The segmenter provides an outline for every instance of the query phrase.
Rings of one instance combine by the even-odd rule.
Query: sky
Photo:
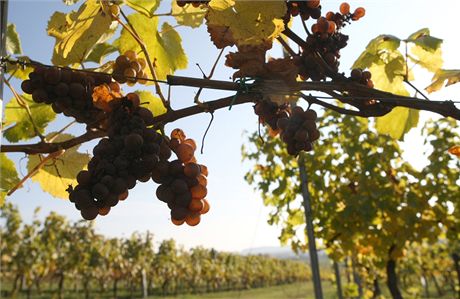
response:
[[[169,208],[155,197],[156,184],[152,182],[138,184],[130,193],[129,198],[112,209],[108,216],[96,218],[95,223],[98,232],[110,236],[129,236],[133,231],[144,232],[148,230],[153,232],[155,241],[172,238],[187,248],[200,245],[227,251],[240,251],[247,248],[279,245],[278,236],[279,228],[267,225],[267,216],[270,210],[264,206],[260,197],[244,180],[244,174],[252,167],[249,163],[241,161],[241,146],[247,139],[244,132],[254,132],[257,128],[257,119],[250,104],[234,106],[231,111],[224,109],[216,111],[214,120],[205,141],[204,154],[196,153],[199,162],[208,166],[208,199],[211,205],[211,211],[202,217],[201,223],[197,227],[175,226],[169,220]],[[457,23],[460,1],[452,0],[429,1],[419,0],[401,0],[369,1],[349,0],[352,9],[363,5],[366,9],[366,16],[345,29],[344,33],[350,36],[349,46],[341,51],[340,71],[348,73],[351,65],[372,38],[380,34],[390,34],[403,38],[424,27],[429,27],[433,36],[444,39],[443,50],[444,68],[460,68],[460,61]],[[24,54],[38,61],[49,64],[55,39],[46,35],[47,21],[54,11],[67,11],[78,8],[78,4],[70,7],[65,6],[61,1],[42,1],[10,0],[8,16],[10,22],[15,24],[21,39]],[[35,207],[41,207],[40,217],[44,217],[51,211],[55,211],[73,220],[80,220],[79,211],[68,201],[54,198],[41,190],[38,184],[29,180],[7,200],[18,206],[25,221],[31,221]],[[175,74],[184,76],[201,77],[201,73],[196,65],[197,62],[205,72],[209,72],[219,52],[210,41],[204,25],[198,29],[176,28],[183,40],[183,46],[188,56],[189,64],[187,69]],[[188,137],[195,139],[200,148],[202,137],[210,119],[209,114],[199,114],[167,125],[166,133],[178,127],[183,129]],[[420,133],[419,129],[413,129],[406,138],[404,146],[406,158],[417,167],[423,167]],[[171,96],[173,109],[192,105],[196,89],[184,87],[173,87]],[[451,99],[460,100],[460,88],[455,85],[429,96],[432,100]],[[222,59],[213,78],[227,81],[234,71],[224,66]],[[422,89],[429,84],[431,76],[422,70],[416,69],[416,85]],[[201,100],[213,100],[230,94],[210,90],[202,93]],[[20,166],[20,176],[26,175],[24,154],[9,154]],[[341,1],[323,1],[323,11],[338,10]],[[70,120],[60,116],[50,128],[49,133],[67,124]],[[169,12],[169,0],[164,0],[157,13]],[[83,126],[74,126],[69,132],[77,135],[82,133]],[[95,142],[82,146],[80,150],[90,152]],[[175,25],[174,18],[162,16],[161,20]],[[281,57],[281,51],[276,46],[270,55]],[[293,30],[303,34],[303,29],[295,22]],[[5,105],[11,97],[11,93],[5,90]],[[429,113],[422,113],[422,120],[434,116]],[[14,82],[17,87],[21,82]]]

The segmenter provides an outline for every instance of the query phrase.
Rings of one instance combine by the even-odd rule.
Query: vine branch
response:
[[[202,105],[196,105],[178,110],[172,110],[154,118],[154,124],[164,124],[193,115],[213,111],[230,106],[231,104],[236,105],[253,102],[260,99],[257,94],[240,94],[235,98],[231,96],[207,102],[205,107]],[[0,150],[2,152],[22,152],[26,154],[52,153],[61,150],[65,150],[88,141],[106,136],[107,132],[100,130],[89,131],[77,137],[61,142],[57,142],[53,143],[49,142],[43,142],[32,144],[23,144],[1,145]]]

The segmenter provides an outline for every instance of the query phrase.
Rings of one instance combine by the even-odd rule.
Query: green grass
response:
[[[199,298],[212,299],[285,299],[309,299],[314,297],[312,282],[305,282],[279,286],[239,291],[231,291],[198,295],[182,295],[171,297],[162,297],[169,299],[195,299]],[[325,299],[332,299],[337,298],[335,288],[328,282],[323,282],[323,294]],[[148,297],[152,299],[157,297]]]

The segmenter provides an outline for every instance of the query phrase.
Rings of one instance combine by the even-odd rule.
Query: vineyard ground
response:
[[[187,294],[175,296],[168,296],[164,297],[156,295],[148,297],[148,299],[162,298],[165,299],[248,299],[314,299],[314,294],[311,282],[304,282],[293,284],[247,290],[235,291],[229,291],[201,294]],[[328,281],[323,281],[323,294],[325,299],[336,299],[337,295],[335,285]],[[33,294],[29,297],[32,299],[48,299],[57,298],[56,294],[51,294],[45,291],[41,295]],[[107,292],[103,294],[97,292],[91,293],[91,298],[96,299],[109,299],[113,298],[111,292]],[[64,298],[72,299],[83,298],[83,293],[71,294],[66,292]],[[126,299],[131,298],[127,292],[120,291],[118,299]],[[442,297],[436,296],[430,297],[428,298],[445,299],[449,299],[453,297],[452,293],[448,293]],[[385,297],[386,298],[390,298],[388,292],[382,284],[382,287]],[[20,294],[15,298],[20,299],[27,298],[25,294]],[[141,298],[140,294],[136,292],[133,298]],[[435,290],[430,290],[430,294],[435,294]]]

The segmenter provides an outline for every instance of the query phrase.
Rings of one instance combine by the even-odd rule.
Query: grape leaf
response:
[[[448,80],[444,87],[460,82],[460,70],[449,70],[439,69],[434,75],[432,79],[432,83],[427,87],[425,89],[429,93],[431,93],[440,90],[443,86],[446,80]]]
[[[212,1],[206,18],[208,26],[223,26],[228,27],[232,34],[235,41],[238,46],[245,45],[257,46],[258,45],[268,45],[270,49],[273,40],[284,30],[284,24],[282,19],[286,12],[286,4],[282,1],[236,1],[234,6],[228,6],[231,2],[221,1],[216,1],[214,4]]]
[[[428,28],[424,28],[410,35],[406,40],[406,42],[411,42],[427,51],[434,52],[438,50],[441,46],[443,40],[435,37],[431,36]]]
[[[5,107],[4,125],[5,127],[9,126],[4,132],[4,137],[11,142],[17,142],[21,140],[26,140],[37,136],[29,117],[26,109],[20,106],[15,98],[13,97]],[[54,120],[56,116],[50,105],[43,103],[34,103],[30,95],[25,94],[21,96],[25,103],[28,105],[35,124],[39,132],[43,133],[48,123]]]
[[[145,42],[147,50],[155,66],[155,71],[158,79],[165,79],[167,75],[174,73],[177,69],[183,69],[187,67],[187,57],[182,47],[180,36],[172,26],[167,23],[163,23],[161,33],[154,29],[158,27],[159,18],[155,17],[150,19],[139,13],[133,13],[128,18],[141,39]],[[123,29],[119,38],[113,43],[118,48],[120,53],[124,53],[128,50],[133,50],[138,53],[141,52],[141,48],[134,38],[132,37],[130,33]],[[142,52],[139,57],[146,57]],[[150,70],[147,71],[150,75]],[[150,79],[153,76],[149,75]]]
[[[153,17],[154,13],[159,6],[160,4],[160,0],[124,0],[124,1],[128,6],[150,18]]]
[[[58,65],[66,65],[83,62],[90,50],[97,44],[105,41],[113,34],[114,30],[111,17],[96,0],[88,0],[81,5],[78,11],[73,11],[68,14],[57,12],[53,14],[48,23],[47,29],[48,35],[55,37],[56,39],[52,60],[53,64]]]
[[[7,60],[7,70],[8,74],[12,75],[17,78],[21,80],[23,80],[28,79],[28,75],[33,71],[33,67],[29,66],[30,65],[25,66],[19,65],[21,64],[17,64],[9,63]],[[28,62],[30,61],[29,57],[25,56],[20,56],[16,58],[21,61]]]
[[[118,50],[117,49],[117,48],[110,44],[104,42],[104,43],[97,44],[91,51],[89,55],[86,57],[85,61],[88,62],[94,62],[98,64],[102,64],[103,59],[108,55]]]
[[[396,94],[407,96],[410,95],[404,85],[404,63],[399,55],[398,55],[387,64],[373,64],[369,69],[372,74],[372,79],[376,88],[379,89]],[[405,134],[418,125],[419,115],[419,111],[406,108],[399,107],[382,117],[377,118],[376,123],[376,129],[381,134],[388,134],[393,138],[398,139],[402,139]]]
[[[381,63],[382,57],[383,54],[394,52],[399,48],[400,44],[400,39],[394,36],[390,35],[379,35],[379,36],[371,40],[365,49],[354,63],[351,69],[358,68],[365,69],[369,67],[374,63]]]
[[[76,185],[76,177],[79,171],[81,171],[86,166],[90,159],[90,155],[78,152],[78,147],[74,147],[67,150],[61,155],[52,161],[47,162],[38,172],[31,177],[32,181],[38,182],[43,190],[55,197],[66,199],[68,198],[68,194],[66,191],[69,185]],[[41,162],[40,155],[30,155],[27,167],[29,172]],[[53,141],[57,142],[61,142],[74,137],[69,134],[61,134]],[[51,133],[46,137],[51,137],[56,133]]]
[[[381,134],[389,134],[392,138],[401,140],[405,134],[409,132],[413,128],[417,126],[419,119],[419,111],[402,107],[398,107],[393,109],[390,113],[382,117],[377,118],[376,123],[376,127],[377,131]]]
[[[305,215],[302,209],[296,209],[294,210],[289,211],[289,215],[287,221],[288,224],[292,226],[296,226],[301,225],[305,223]]]
[[[0,181],[0,207],[3,206],[6,194],[9,190],[17,185],[20,181],[14,162],[7,157],[4,153],[0,153],[0,174],[1,172]]]
[[[5,43],[6,52],[10,54],[21,54],[22,52],[21,41],[20,43],[19,35],[16,30],[16,26],[15,25],[11,23],[7,25],[6,44]]]
[[[139,90],[135,92],[139,95],[142,104],[143,103],[147,102],[149,104],[145,105],[141,105],[144,107],[148,109],[152,112],[155,117],[165,113],[167,112],[167,110],[164,106],[160,98],[159,98],[154,95],[149,91],[145,91]]]
[[[178,6],[176,0],[172,0],[172,13],[176,20],[178,24],[194,28],[198,27],[202,24],[207,10],[206,6],[195,7],[192,5],[187,5],[183,7]]]
[[[408,55],[409,58],[415,63],[423,67],[431,72],[436,72],[442,67],[443,63],[441,48],[439,48],[434,52],[426,50],[425,48],[418,45],[414,45],[410,50],[413,55]]]

